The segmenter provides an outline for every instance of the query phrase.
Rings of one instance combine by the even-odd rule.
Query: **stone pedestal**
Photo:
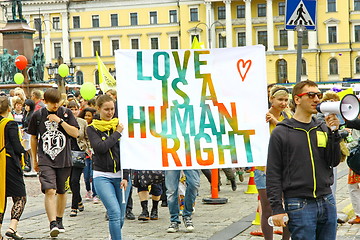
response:
[[[29,27],[26,20],[9,20],[4,28],[0,30],[3,35],[3,48],[6,48],[11,55],[14,50],[18,50],[19,54],[24,56],[28,59],[28,63],[31,64],[31,60],[34,53],[33,36],[36,30]]]

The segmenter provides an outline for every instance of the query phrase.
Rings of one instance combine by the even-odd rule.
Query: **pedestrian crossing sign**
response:
[[[286,21],[285,29],[288,30],[292,30],[296,28],[296,26],[300,25],[304,26],[308,30],[315,30],[316,28],[316,0],[287,0],[286,3],[286,13],[285,17]]]

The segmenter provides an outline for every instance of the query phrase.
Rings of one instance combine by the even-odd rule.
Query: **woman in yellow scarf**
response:
[[[7,118],[10,111],[10,106],[7,97],[0,97],[0,230],[3,221],[6,204],[6,197],[12,197],[13,201],[13,206],[11,212],[11,220],[10,225],[5,234],[6,236],[16,240],[24,239],[17,232],[17,226],[24,209],[26,202],[26,195],[25,186],[23,178],[23,174],[20,162],[21,156],[25,151],[20,142],[18,126],[16,122]],[[0,232],[0,240],[4,239]]]
[[[109,229],[112,240],[122,240],[121,229],[124,223],[126,207],[126,200],[128,197],[131,185],[128,188],[129,176],[129,170],[122,170],[120,163],[120,137],[124,127],[117,118],[113,118],[115,111],[115,107],[113,99],[107,95],[103,95],[98,98],[96,103],[100,116],[100,120],[94,120],[87,129],[87,132],[93,152],[93,179],[96,190],[107,211],[109,218]]]

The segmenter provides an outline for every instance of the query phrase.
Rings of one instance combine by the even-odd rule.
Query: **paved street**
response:
[[[140,239],[153,240],[158,239],[199,240],[203,239],[220,240],[230,239],[241,240],[259,240],[263,238],[251,236],[249,233],[259,227],[251,224],[255,217],[255,213],[257,205],[257,194],[245,194],[247,187],[248,173],[243,183],[238,182],[238,188],[234,193],[231,189],[230,185],[225,185],[225,176],[222,174],[222,183],[220,197],[224,197],[228,198],[228,203],[223,205],[212,205],[202,204],[201,199],[205,197],[209,197],[209,191],[210,187],[203,175],[201,181],[201,189],[197,201],[193,218],[195,229],[194,233],[185,233],[183,224],[179,232],[173,234],[165,233],[169,223],[169,216],[168,209],[160,207],[159,216],[159,220],[155,221],[141,222],[137,220],[129,221],[127,219],[123,229],[124,240],[131,240]],[[68,194],[68,205],[64,219],[65,233],[59,235],[59,240],[71,239],[98,240],[108,239],[108,223],[105,219],[105,209],[102,204],[94,204],[91,202],[85,202],[85,211],[73,218],[69,218],[71,194]],[[52,239],[48,236],[49,232],[48,221],[44,210],[43,203],[44,197],[39,190],[38,178],[26,178],[28,200],[18,231],[22,235],[27,239]],[[350,202],[347,189],[347,167],[344,162],[339,166],[338,173],[339,177],[336,197],[337,201],[338,210],[350,211],[349,206]],[[360,239],[359,233],[360,225],[351,225],[347,223],[339,226],[338,231],[338,239]],[[134,214],[138,216],[141,210],[138,198],[135,190],[133,196],[135,205],[134,208]],[[9,207],[8,207],[2,231],[4,234],[9,222]],[[274,239],[279,240],[282,236],[276,235]],[[84,196],[84,186],[82,190]],[[149,204],[151,207],[151,200]]]

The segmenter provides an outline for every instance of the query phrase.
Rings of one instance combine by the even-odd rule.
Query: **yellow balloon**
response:
[[[58,72],[61,77],[64,77],[68,75],[69,73],[69,67],[65,64],[61,64],[58,68]]]
[[[95,97],[96,93],[96,88],[94,84],[90,82],[86,82],[81,86],[80,91],[80,93],[82,97],[86,100],[89,100]]]
[[[21,73],[16,73],[14,76],[14,80],[16,84],[22,84],[24,81],[24,75]]]

